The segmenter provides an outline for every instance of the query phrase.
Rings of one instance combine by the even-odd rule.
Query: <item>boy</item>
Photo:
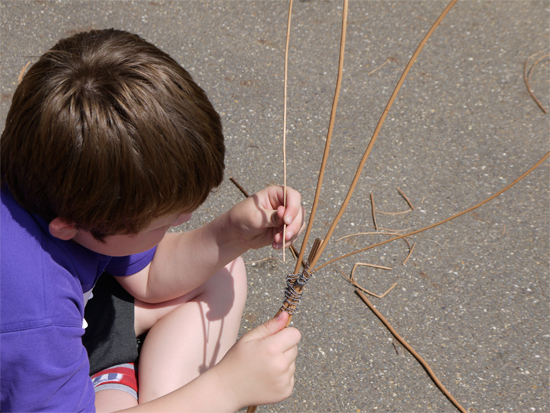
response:
[[[30,69],[15,92],[1,140],[2,207],[1,212],[1,411],[112,411],[128,407],[130,411],[233,411],[245,406],[278,402],[291,394],[299,331],[285,327],[286,313],[247,333],[235,344],[246,297],[246,273],[240,255],[250,248],[282,247],[282,224],[287,223],[287,245],[303,230],[303,213],[298,192],[288,189],[286,210],[281,187],[269,187],[240,203],[205,226],[187,233],[165,234],[168,228],[190,220],[191,214],[222,181],[224,148],[220,119],[204,93],[172,58],[135,35],[111,29],[78,34],[60,41]],[[135,337],[146,334],[138,361]],[[85,338],[88,355],[81,341],[88,320]],[[134,370],[139,364],[139,390]]]

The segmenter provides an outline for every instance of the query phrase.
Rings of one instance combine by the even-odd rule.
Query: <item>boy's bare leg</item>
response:
[[[177,299],[161,304],[151,305],[136,300],[135,309],[136,335],[150,330],[141,350],[139,365],[139,400],[140,404],[162,396],[186,384],[217,363],[236,342],[246,299],[246,272],[243,260],[239,258],[225,267],[197,289]]]
[[[95,393],[95,405],[97,413],[108,413],[137,406],[138,402],[134,396],[126,392],[118,390],[103,390]]]

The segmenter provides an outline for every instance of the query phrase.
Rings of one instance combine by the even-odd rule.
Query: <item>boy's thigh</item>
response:
[[[243,306],[246,299],[246,271],[243,259],[239,257],[222,268],[204,283],[193,290],[177,298],[160,303],[153,304],[143,302],[137,299],[134,300],[135,322],[135,331],[138,337],[145,334],[161,319],[181,306],[190,302],[202,302],[210,308],[211,312],[220,307],[231,307],[235,304],[235,296],[238,296],[239,306]],[[224,308],[222,312],[226,314],[231,308]]]
[[[134,298],[109,274],[103,273],[93,289],[93,296],[88,302],[85,309],[85,318],[88,324],[83,339],[83,343],[87,351],[90,364],[90,375],[115,365],[127,363],[135,363],[138,357],[140,340],[136,340],[136,333],[134,327]]]

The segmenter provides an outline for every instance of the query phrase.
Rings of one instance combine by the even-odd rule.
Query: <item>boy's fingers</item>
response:
[[[301,339],[300,331],[293,327],[289,327],[284,329],[269,337],[270,344],[279,349],[287,356],[289,361],[291,361],[294,354],[297,354],[297,345]]]
[[[301,198],[300,194],[295,190],[291,188],[287,187],[287,191],[286,208],[284,211],[284,223],[288,225],[294,222],[296,217],[300,216],[302,211]]]
[[[268,337],[273,335],[282,330],[285,326],[289,316],[286,312],[282,312],[276,317],[271,319],[247,333],[243,338],[247,337],[246,338],[247,341],[260,339]]]

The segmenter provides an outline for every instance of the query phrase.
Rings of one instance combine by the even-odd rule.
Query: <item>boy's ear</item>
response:
[[[75,224],[71,222],[64,221],[62,218],[56,217],[50,222],[49,227],[50,234],[55,237],[65,241],[71,240],[78,232]]]

